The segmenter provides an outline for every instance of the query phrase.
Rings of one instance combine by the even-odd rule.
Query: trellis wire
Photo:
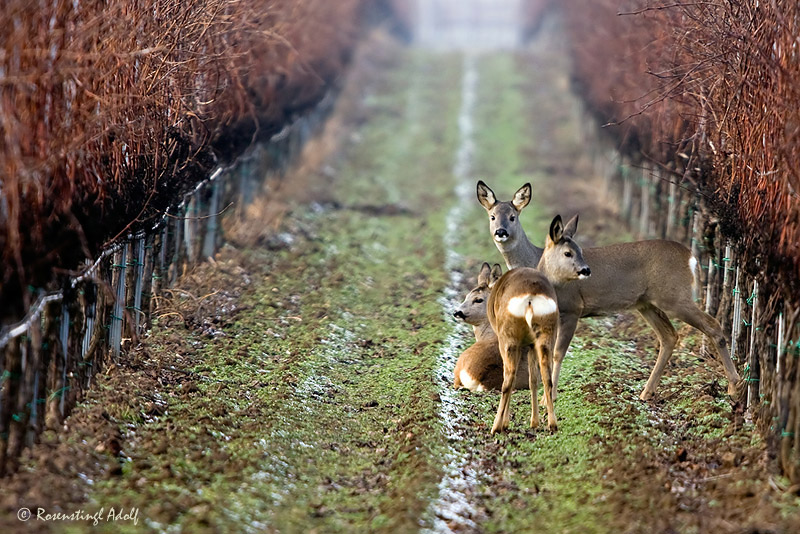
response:
[[[297,120],[267,142],[253,148],[228,167],[219,167],[184,196],[147,230],[126,236],[100,253],[94,261],[87,260],[82,273],[68,280],[63,291],[40,294],[23,320],[0,330],[0,476],[16,470],[18,457],[24,446],[30,446],[44,427],[57,428],[91,383],[92,377],[108,359],[118,360],[123,354],[123,340],[137,337],[146,326],[152,312],[157,309],[157,299],[164,289],[173,285],[186,269],[215,253],[221,243],[220,209],[227,203],[244,203],[253,197],[266,175],[250,176],[254,169],[269,166],[269,175],[281,175],[332,107],[333,98],[325,98],[313,112]],[[264,165],[251,165],[257,159]]]

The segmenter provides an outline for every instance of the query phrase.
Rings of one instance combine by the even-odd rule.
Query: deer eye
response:
[[[511,215],[513,216],[510,216],[510,220],[513,221],[515,221],[515,216]]]
[[[568,251],[564,253],[565,256],[569,258],[573,257],[573,253],[570,251]]]
[[[484,299],[482,298],[478,298],[474,300],[473,303],[478,304],[484,302]]]
[[[495,216],[493,214],[491,217],[492,222],[493,221],[495,220]]]

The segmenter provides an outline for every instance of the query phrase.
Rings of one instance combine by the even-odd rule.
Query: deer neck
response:
[[[544,275],[551,284],[556,288],[562,287],[570,281],[557,280],[554,276],[553,272],[548,263],[546,255],[542,255],[536,267],[537,270]]]
[[[502,243],[495,241],[496,246],[503,256],[509,270],[519,267],[534,267],[538,265],[543,253],[543,249],[537,247],[531,243],[524,231],[521,227],[518,233],[514,239]]]
[[[488,340],[496,338],[496,335],[492,328],[490,323],[488,321],[480,325],[473,325],[473,331],[477,342]]]

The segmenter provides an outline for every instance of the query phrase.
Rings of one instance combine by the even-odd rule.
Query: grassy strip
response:
[[[100,483],[92,496],[98,507],[108,502],[139,508],[149,527],[159,530],[172,526],[195,532],[224,530],[255,531],[263,530],[345,532],[367,528],[374,532],[416,529],[440,478],[443,438],[437,427],[438,387],[431,380],[438,352],[449,326],[441,320],[440,296],[446,281],[442,245],[445,210],[433,201],[452,189],[449,170],[453,158],[458,92],[447,90],[461,74],[459,58],[412,56],[366,104],[371,118],[343,161],[334,188],[337,208],[293,214],[294,235],[307,235],[279,254],[253,250],[242,260],[257,281],[240,299],[243,309],[217,339],[209,340],[191,331],[183,333],[179,349],[191,353],[192,371],[199,379],[167,393],[167,414],[144,421],[124,416],[128,409],[109,407],[111,415],[128,421],[139,440],[121,479]],[[148,345],[152,354],[176,349],[174,333],[156,328]],[[137,529],[121,523],[101,527],[121,531]]]
[[[585,402],[581,391],[591,374],[594,359],[590,356],[572,360],[563,373],[564,388],[558,401],[559,432],[552,436],[544,432],[535,433],[526,427],[531,407],[528,392],[518,392],[512,398],[513,417],[511,432],[492,439],[488,432],[499,398],[496,394],[469,394],[466,401],[473,409],[471,416],[475,434],[463,443],[461,447],[480,451],[475,455],[485,466],[485,476],[482,481],[481,498],[492,518],[482,526],[489,532],[530,530],[532,513],[547,512],[536,519],[537,527],[569,531],[572,525],[581,532],[593,532],[588,526],[608,509],[592,504],[599,499],[602,489],[596,462],[603,448],[593,437],[604,433],[597,422],[601,417],[600,408]],[[547,185],[545,173],[539,168],[528,166],[522,152],[526,142],[525,96],[518,89],[524,81],[523,74],[515,68],[515,57],[504,54],[482,56],[478,62],[479,77],[476,116],[474,174],[486,180],[501,200],[508,200],[523,183],[531,181],[534,192],[532,204],[522,212],[522,222],[530,238],[540,246],[553,213],[541,204],[536,192]],[[505,264],[490,239],[486,214],[476,200],[468,209],[457,252],[467,259],[467,276],[474,276],[481,260]]]

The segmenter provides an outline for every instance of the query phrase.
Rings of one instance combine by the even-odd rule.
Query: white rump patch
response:
[[[552,314],[557,312],[557,303],[552,299],[543,295],[533,295],[528,294],[511,298],[507,307],[509,313],[516,317],[525,317],[529,308],[532,316],[543,316]]]
[[[552,314],[557,312],[557,303],[552,299],[542,295],[536,295],[531,300],[530,305],[534,315],[537,316],[543,316]]]
[[[484,385],[477,380],[472,377],[467,370],[462,369],[459,374],[459,377],[463,386],[471,391],[484,391],[485,389]]]
[[[689,261],[689,265],[690,271],[692,275],[692,297],[694,301],[697,301],[698,295],[697,297],[698,287],[697,269],[698,261],[694,256],[690,256]]]

